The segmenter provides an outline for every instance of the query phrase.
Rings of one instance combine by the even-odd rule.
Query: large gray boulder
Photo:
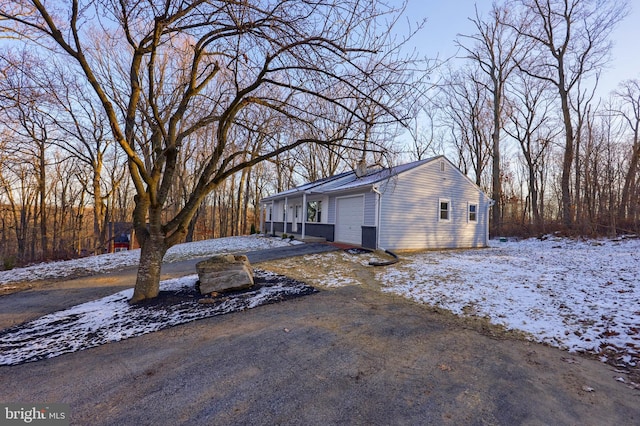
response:
[[[215,292],[223,292],[248,288],[254,285],[253,271],[247,257],[243,255],[223,255],[221,256],[215,256],[196,264],[196,270],[198,274],[200,283],[200,293],[204,295]]]

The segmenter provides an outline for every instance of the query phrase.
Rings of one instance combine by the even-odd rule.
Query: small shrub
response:
[[[255,224],[252,223],[250,229],[250,234],[252,235],[257,233],[256,229]]]
[[[13,256],[9,256],[4,258],[3,259],[3,270],[12,270],[15,266],[15,257]]]
[[[286,239],[288,237],[286,233],[283,233],[281,237],[282,239]]]

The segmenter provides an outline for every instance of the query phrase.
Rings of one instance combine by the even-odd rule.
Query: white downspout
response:
[[[495,206],[495,200],[491,199],[487,205],[485,218],[486,218],[485,238],[485,242],[484,246],[487,247],[490,245],[488,243],[489,239],[489,223],[490,209],[494,204]]]
[[[379,242],[381,230],[380,224],[381,202],[381,196],[382,194],[376,186],[372,186],[372,191],[377,194],[377,198],[376,221],[376,249],[379,249]]]

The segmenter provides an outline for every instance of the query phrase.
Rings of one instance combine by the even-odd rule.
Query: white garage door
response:
[[[337,198],[336,215],[335,240],[341,242],[349,243],[358,245],[362,245],[362,228],[364,217],[364,208],[363,204],[364,200],[364,196],[353,196],[355,197]]]

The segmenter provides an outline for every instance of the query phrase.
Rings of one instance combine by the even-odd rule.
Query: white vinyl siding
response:
[[[377,226],[377,194],[368,188],[367,188],[365,193],[354,193],[353,191],[343,194],[331,196],[328,199],[327,219],[329,224],[336,224],[337,200],[344,197],[356,196],[364,197],[364,209],[363,226]]]
[[[376,218],[377,212],[377,193],[371,191],[364,194],[364,226],[377,226]]]
[[[327,206],[328,204],[327,219],[328,223],[333,224],[335,224],[336,220],[336,197],[331,195],[328,199]]]
[[[442,171],[442,161],[434,161],[401,174],[382,187],[382,192],[379,243],[380,248],[393,250],[443,248],[482,247],[487,244],[487,209],[488,199],[477,186],[446,160]],[[440,221],[440,199],[449,200],[449,220]],[[468,204],[477,204],[477,222],[468,222]]]

